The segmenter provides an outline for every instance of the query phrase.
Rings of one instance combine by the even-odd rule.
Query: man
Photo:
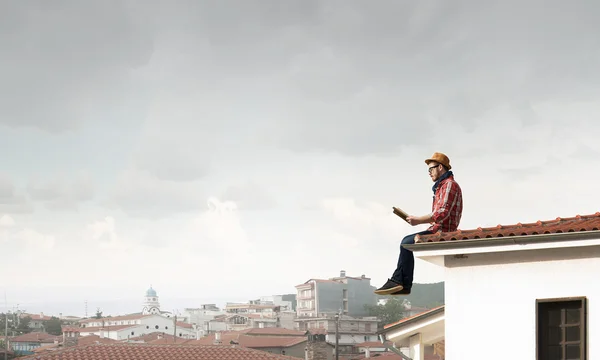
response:
[[[380,295],[410,295],[413,280],[414,264],[414,257],[412,251],[405,249],[402,245],[414,244],[416,234],[431,234],[439,231],[444,232],[449,232],[457,230],[462,214],[463,204],[461,188],[454,178],[449,159],[445,154],[436,152],[431,158],[424,160],[428,167],[429,175],[434,183],[432,190],[434,194],[431,213],[423,216],[407,216],[407,222],[413,226],[423,224],[430,223],[431,225],[427,230],[406,236],[401,242],[399,259],[397,267],[392,276],[383,286],[374,292]]]

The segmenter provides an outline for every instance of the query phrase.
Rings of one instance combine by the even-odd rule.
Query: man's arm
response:
[[[412,225],[416,225],[428,223],[432,223],[433,221],[433,212],[429,214],[420,216],[408,216],[407,218],[407,222]]]

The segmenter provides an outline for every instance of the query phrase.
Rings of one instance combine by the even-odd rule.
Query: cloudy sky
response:
[[[390,212],[393,205],[420,216],[431,210],[431,184],[423,160],[437,150],[447,153],[464,194],[463,229],[595,213],[600,199],[597,188],[600,76],[599,4],[592,1],[401,1],[268,0],[210,1],[26,1],[0,1],[0,286],[10,306],[83,315],[85,299],[91,308],[113,301],[107,312],[138,311],[145,290],[152,283],[167,310],[209,301],[244,301],[266,295],[296,292],[294,286],[308,279],[334,277],[343,269],[351,276],[367,275],[379,287],[394,270],[401,237],[426,226],[410,227]],[[443,270],[417,261],[415,282],[443,281]]]

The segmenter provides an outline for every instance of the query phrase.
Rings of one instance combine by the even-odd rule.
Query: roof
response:
[[[519,223],[511,225],[498,225],[494,227],[481,228],[466,230],[459,230],[452,232],[438,232],[434,234],[418,235],[415,238],[415,243],[421,243],[436,242],[483,239],[507,237],[508,236],[512,237],[549,234],[598,231],[600,228],[600,211],[594,214],[588,215],[577,215],[573,217],[563,218],[559,217],[553,220],[539,221],[532,223]]]
[[[225,359],[232,360],[269,360],[296,359],[288,356],[277,355],[257,350],[229,346],[200,346],[178,345],[120,344],[94,344],[96,345],[81,346],[66,348],[51,352],[33,355],[21,358],[22,359],[59,360],[111,360],[115,359],[126,360],[139,360],[150,359],[173,360],[221,360]]]
[[[193,329],[193,325],[192,324],[184,323],[186,322],[177,321],[176,323],[177,327],[184,328]]]
[[[101,338],[97,335],[90,335],[88,336],[84,336],[78,337],[77,341],[77,345],[81,346],[86,345],[102,343],[106,344],[109,343],[115,343],[119,341],[113,339],[107,338]],[[32,351],[37,354],[45,352],[55,351],[60,350],[63,346],[62,342],[61,344],[55,344],[46,346],[42,346],[38,348]]]
[[[223,333],[221,337],[221,344],[226,345],[236,344],[237,345],[248,348],[284,348],[293,346],[307,341],[307,337],[299,336],[254,336],[237,333]],[[197,340],[190,341],[188,344],[193,345],[209,345],[214,344],[215,339],[214,334]]]
[[[90,327],[80,328],[79,331],[81,333],[85,333],[98,332],[102,330],[107,331],[105,332],[113,331],[117,331],[129,328],[141,326],[139,325],[113,325],[115,326],[94,327]]]
[[[62,340],[62,336],[57,336],[51,335],[47,333],[41,332],[34,332],[25,334],[14,337],[9,341],[14,342],[33,342],[48,343],[52,343],[56,340],[57,341]]]
[[[172,340],[174,337],[173,335],[166,333],[156,331],[158,332],[154,332],[128,338],[128,340],[126,341],[133,342],[148,342],[163,338]]]
[[[293,330],[292,329],[278,328],[272,327],[274,328],[252,328],[240,331],[241,332],[249,335],[260,336],[266,335],[279,336],[285,335],[290,336],[303,336],[307,334],[307,331]]]
[[[437,314],[445,311],[445,304],[434,308],[430,310],[404,318],[398,321],[384,326],[384,331],[393,327],[405,325]]]
[[[30,317],[32,321],[33,320],[39,320],[46,321],[51,319],[53,317],[42,314],[35,314],[23,313],[19,316],[22,318],[26,317]]]
[[[144,315],[140,313],[136,313],[138,314],[132,314],[119,316],[109,317],[104,317],[99,319],[95,318],[91,318],[80,321],[81,325],[82,324],[93,322],[112,321],[133,320],[136,320],[152,316],[160,316],[158,315]]]

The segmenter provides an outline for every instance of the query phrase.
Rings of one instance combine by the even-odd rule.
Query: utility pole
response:
[[[5,327],[5,336],[4,343],[5,347],[4,360],[7,360],[8,358],[8,315],[7,311],[8,307],[6,292],[5,293],[5,307],[6,311],[4,315]]]
[[[177,314],[174,314],[173,322],[174,326],[174,332],[173,334],[174,338],[173,340],[175,344],[176,342],[176,338],[177,330],[176,332],[177,326]]]
[[[335,332],[335,360],[339,360],[339,337],[338,333],[339,331],[340,311],[338,311],[338,312],[335,316],[336,321]]]

